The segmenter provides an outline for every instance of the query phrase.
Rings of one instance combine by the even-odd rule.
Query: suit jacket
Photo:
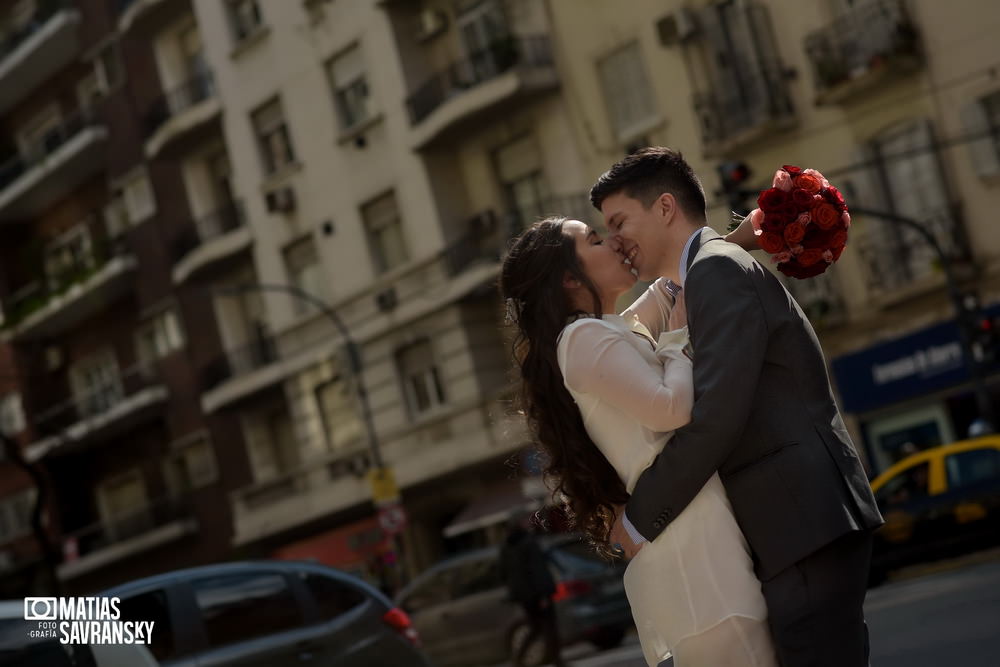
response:
[[[883,523],[866,476],[833,397],[823,355],[816,334],[799,306],[773,274],[759,265],[748,253],[706,227],[692,244],[684,288],[693,353],[695,401],[691,423],[680,429],[637,481],[626,509],[629,520],[646,538],[652,540],[681,512],[717,470],[720,474],[739,524],[751,548],[759,578],[766,580],[847,532],[873,529]]]

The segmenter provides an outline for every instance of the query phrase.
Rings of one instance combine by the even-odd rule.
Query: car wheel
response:
[[[545,645],[544,638],[540,635],[534,638],[523,654],[523,662],[516,667],[539,667],[545,663]],[[521,647],[528,638],[531,628],[525,623],[521,623],[513,628],[509,635],[508,651],[512,665]]]
[[[588,640],[592,645],[601,650],[609,650],[618,647],[622,642],[625,636],[626,632],[624,628],[606,627],[608,628],[602,628],[593,634]]]

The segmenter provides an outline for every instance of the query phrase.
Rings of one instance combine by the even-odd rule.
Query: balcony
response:
[[[235,527],[234,544],[242,544],[335,511],[353,506],[370,499],[370,490],[364,478],[365,473],[370,467],[369,455],[363,451],[350,454],[339,453],[310,463],[296,470],[282,474],[272,479],[256,483],[233,492],[231,496]]]
[[[121,435],[159,414],[168,398],[168,391],[151,367],[138,365],[107,381],[105,385],[83,394],[75,395],[38,414],[35,420],[37,432],[51,435],[28,446],[25,457],[35,462],[45,456],[58,455],[79,450],[97,441],[111,439]]]
[[[928,243],[913,230],[876,221],[866,221],[863,235],[859,234],[856,246],[864,265],[867,285],[873,304],[886,307],[916,298],[945,285],[944,274],[937,255]],[[933,234],[950,260],[952,268],[961,280],[972,274],[972,257],[958,211],[952,209],[926,210],[915,219]]]
[[[96,123],[88,112],[80,111],[65,119],[25,153],[11,158],[0,164],[0,222],[36,217],[75,189],[87,179],[104,169],[105,151],[109,136],[107,129]]]
[[[118,18],[118,32],[124,35],[131,30],[136,30],[163,25],[182,12],[189,9],[188,3],[168,0],[114,0],[115,7]]]
[[[500,112],[512,102],[534,94],[555,88],[559,84],[548,37],[530,37],[510,38],[496,43],[492,48],[473,54],[466,59],[454,63],[429,78],[406,101],[412,127],[411,148],[420,150],[446,138],[452,132],[490,112]]]
[[[0,90],[4,91],[0,98],[0,116],[6,112],[34,91],[43,83],[75,60],[80,47],[78,29],[82,16],[69,0],[43,0],[37,3],[37,8],[31,21],[25,26],[4,36],[0,42]]]
[[[848,10],[829,26],[805,36],[805,50],[812,65],[817,93],[816,105],[826,105],[842,103],[857,98],[858,94],[886,84],[889,79],[915,71],[922,66],[920,43],[917,31],[906,10],[903,0],[874,0]]]
[[[183,499],[166,497],[111,520],[98,522],[79,530],[72,531],[63,536],[64,544],[73,546],[68,551],[75,551],[76,557],[65,561],[58,566],[57,573],[60,580],[68,580],[113,564],[191,535],[198,534],[198,523],[190,503]]]
[[[48,276],[45,280],[32,282],[18,289],[0,303],[0,341],[45,339],[67,332],[89,318],[105,309],[133,288],[132,275],[137,267],[136,258],[120,249],[103,250],[99,245],[89,258],[54,276]]]
[[[238,348],[226,351],[223,355],[203,368],[200,375],[201,388],[204,395],[202,404],[207,413],[225,404],[245,397],[267,388],[284,379],[285,371],[276,363],[279,359],[277,344],[274,338],[261,333],[254,339]]]
[[[221,105],[217,97],[214,80],[211,72],[205,71],[197,74],[187,81],[164,94],[152,105],[145,118],[147,136],[145,151],[147,158],[170,157],[193,141],[197,140],[206,130],[215,127],[221,114]]]
[[[241,202],[233,202],[196,220],[177,235],[173,241],[171,248],[171,254],[174,262],[173,279],[175,284],[181,284],[205,268],[243,251],[251,245],[253,240],[250,230],[246,225],[244,209]]]
[[[769,69],[750,75],[735,76],[732,81],[724,85],[717,85],[711,90],[694,95],[693,106],[699,122],[705,157],[717,157],[759,140],[774,132],[790,127],[796,122],[793,106],[782,72],[776,69]]]

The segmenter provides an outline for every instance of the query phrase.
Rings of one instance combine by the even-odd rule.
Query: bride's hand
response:
[[[686,307],[684,297],[684,292],[682,289],[675,298],[673,306],[671,310],[668,322],[668,326],[670,330],[674,330],[679,329],[687,325]]]
[[[625,509],[623,505],[615,506],[615,520],[610,535],[611,546],[621,550],[626,560],[631,560],[642,548],[643,544],[636,545],[631,539],[624,527],[622,520]]]
[[[745,250],[750,251],[759,249],[754,227],[750,217],[755,214],[751,211],[751,214],[746,216],[736,229],[726,235],[725,240],[736,244]],[[758,209],[756,215],[761,215]]]

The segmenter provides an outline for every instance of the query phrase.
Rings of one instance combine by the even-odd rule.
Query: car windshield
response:
[[[608,569],[611,564],[604,560],[583,540],[569,541],[556,544],[549,551],[551,559],[561,573],[578,575],[583,574],[598,574]]]

